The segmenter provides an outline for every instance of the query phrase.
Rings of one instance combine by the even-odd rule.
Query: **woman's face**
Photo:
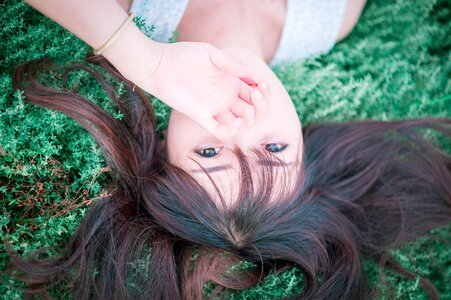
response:
[[[237,60],[252,66],[263,78],[268,84],[271,92],[268,111],[266,115],[256,122],[254,126],[227,138],[218,138],[206,130],[197,123],[179,112],[173,110],[170,117],[167,135],[167,148],[169,162],[183,169],[191,175],[215,198],[215,189],[207,175],[202,168],[208,172],[229,205],[233,204],[233,200],[238,193],[240,169],[238,160],[233,150],[238,147],[250,160],[252,169],[258,170],[259,160],[253,150],[266,151],[280,159],[280,163],[275,163],[273,167],[280,169],[281,173],[293,178],[302,158],[302,138],[301,125],[293,104],[285,88],[269,67],[260,59],[247,51],[243,51],[237,48],[224,50],[230,55]],[[276,177],[275,185],[279,184]]]

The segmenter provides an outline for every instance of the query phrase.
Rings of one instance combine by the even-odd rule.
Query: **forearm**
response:
[[[77,36],[93,48],[97,49],[103,46],[122,24],[127,19],[128,15],[121,5],[114,0],[26,0],[27,3]],[[147,73],[152,70],[152,64],[156,65],[161,51],[157,43],[152,41],[143,34],[132,21],[124,29],[112,45],[101,54],[110,61],[124,76],[133,81],[137,81]]]
[[[27,0],[26,2],[33,7],[62,26],[76,35],[92,47],[96,49],[101,47],[122,23],[127,18],[127,14],[119,4],[114,0]]]

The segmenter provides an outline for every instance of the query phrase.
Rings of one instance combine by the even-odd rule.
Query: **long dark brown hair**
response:
[[[430,141],[425,139],[419,129],[430,128],[449,138],[451,134],[451,120],[437,118],[388,122],[370,121],[309,125],[303,129],[304,147],[302,174],[291,191],[273,190],[271,168],[262,168],[258,186],[252,176],[242,176],[239,195],[232,207],[220,208],[202,186],[184,171],[167,163],[156,133],[154,112],[148,98],[123,77],[103,59],[91,57],[87,61],[101,66],[125,83],[126,93],[119,97],[114,88],[89,64],[77,64],[64,69],[64,78],[73,69],[84,69],[98,80],[124,116],[123,120],[118,120],[95,104],[70,90],[49,88],[39,83],[39,74],[56,66],[45,60],[19,65],[13,76],[14,87],[24,91],[28,103],[60,111],[77,121],[93,135],[103,151],[113,179],[110,197],[93,203],[76,231],[57,257],[46,259],[22,258],[10,251],[14,276],[26,282],[30,293],[43,293],[55,284],[70,281],[75,299],[201,299],[204,283],[213,281],[218,286],[211,295],[226,295],[220,288],[245,289],[255,284],[271,271],[295,264],[302,271],[304,280],[300,293],[289,299],[367,299],[375,296],[362,269],[362,258],[368,257],[407,276],[412,273],[399,267],[387,251],[427,232],[431,229],[446,224],[451,218],[451,157]],[[242,175],[250,174],[250,168],[245,156],[237,150]],[[422,284],[433,299],[438,297],[435,288],[424,278]],[[253,263],[249,268],[229,268],[240,261]]]

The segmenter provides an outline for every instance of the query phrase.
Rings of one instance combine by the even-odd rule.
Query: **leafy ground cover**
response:
[[[65,241],[75,229],[90,203],[104,196],[107,192],[104,188],[108,175],[101,153],[93,139],[73,121],[59,113],[24,104],[22,92],[13,90],[10,76],[15,66],[22,62],[44,57],[52,59],[62,64],[83,60],[89,48],[74,36],[18,0],[10,0],[0,5],[0,239],[0,270],[8,260],[4,244],[8,237],[14,250],[24,253],[43,247],[54,246]],[[277,69],[277,73],[290,93],[303,124],[318,121],[338,121],[364,119],[386,120],[438,116],[451,118],[451,3],[446,0],[370,0],[356,28],[346,40],[340,43],[329,53]],[[399,263],[419,276],[425,276],[433,282],[443,299],[451,299],[451,248],[442,240],[451,240],[450,226],[432,231],[431,237],[419,239],[392,252]],[[380,269],[370,260],[365,260],[365,267],[372,283],[380,290],[379,299],[428,299],[419,284],[419,277],[413,280],[404,278],[388,270]],[[278,275],[272,275],[256,287],[233,294],[230,299],[276,299],[298,291],[301,278],[300,271],[294,268]],[[80,72],[72,75],[72,84],[77,86],[80,92],[108,110],[111,106],[101,88]],[[22,299],[22,293],[7,286],[8,278],[3,278],[6,282],[0,283],[0,297],[4,299]],[[154,101],[157,111],[160,131],[166,127],[169,109]],[[70,297],[66,289],[54,292],[58,299]],[[449,140],[444,146],[451,150]]]

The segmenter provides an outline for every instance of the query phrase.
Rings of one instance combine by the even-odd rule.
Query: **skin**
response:
[[[258,165],[258,160],[253,150],[260,150],[272,154],[287,165],[279,167],[290,173],[295,171],[301,160],[303,143],[300,122],[291,99],[282,84],[267,65],[250,51],[242,48],[225,48],[226,53],[238,61],[245,61],[258,71],[268,85],[271,92],[269,99],[270,106],[268,112],[251,127],[226,138],[219,138],[210,133],[198,124],[179,112],[173,110],[170,117],[167,135],[168,158],[171,163],[180,167],[189,173],[215,197],[215,190],[210,180],[202,168],[208,169],[211,177],[218,186],[222,194],[232,196],[226,198],[227,205],[231,205],[230,199],[234,199],[238,191],[230,189],[239,179],[239,165],[233,150],[238,147],[246,156],[250,157],[253,164]],[[212,157],[201,156],[209,153],[218,153]],[[282,150],[279,152],[270,152],[266,148],[270,150]]]
[[[301,164],[303,143],[300,122],[291,99],[279,80],[267,65],[276,52],[284,24],[286,9],[286,1],[268,0],[213,0],[209,1],[199,0],[191,0],[177,29],[179,33],[179,41],[206,42],[224,51],[237,61],[252,67],[268,85],[271,92],[269,99],[269,108],[264,116],[260,117],[252,127],[247,127],[231,136],[219,137],[210,133],[197,123],[180,112],[173,110],[170,117],[167,133],[168,158],[171,163],[182,168],[194,177],[213,197],[218,199],[212,179],[225,197],[226,205],[232,205],[238,191],[231,187],[238,186],[235,182],[239,182],[239,164],[233,150],[238,148],[251,158],[251,163],[258,165],[258,161],[253,150],[266,151],[281,160],[282,173],[295,174]],[[346,37],[355,25],[364,7],[365,0],[348,0],[343,22],[338,34],[336,42]],[[128,9],[130,5],[129,1],[120,0],[124,8]],[[209,171],[210,179],[202,169]],[[282,184],[277,179],[275,184]]]
[[[145,91],[155,96],[173,109],[182,112],[214,134],[220,136],[234,134],[244,126],[251,126],[255,115],[267,99],[263,97],[261,86],[265,84],[253,70],[235,61],[218,48],[203,42],[162,43],[151,40],[134,23],[124,7],[115,0],[97,0],[93,2],[89,0],[27,0],[27,3],[77,36],[93,48],[101,51],[101,55],[105,58],[127,79]],[[239,79],[244,77],[249,78],[258,83],[259,87],[251,87]]]

